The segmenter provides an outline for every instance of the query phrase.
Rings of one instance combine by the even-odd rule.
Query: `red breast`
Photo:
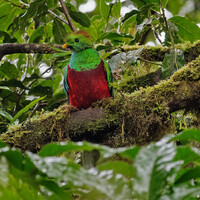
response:
[[[103,98],[107,98],[110,97],[110,93],[106,76],[104,67],[104,63],[102,59],[101,62],[97,68],[89,70],[83,71],[76,71],[72,69],[68,66],[67,79],[69,87],[68,93],[69,97],[70,104],[73,106],[77,107],[78,109],[90,107],[92,103]]]

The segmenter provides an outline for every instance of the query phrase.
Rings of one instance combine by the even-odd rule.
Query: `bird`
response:
[[[70,60],[68,64],[65,68],[64,77],[64,86],[65,92],[68,97],[70,105],[74,106],[78,109],[86,109],[90,107],[92,103],[104,98],[108,98],[113,96],[113,88],[112,86],[113,78],[111,70],[108,64],[105,60],[101,59],[97,51],[93,48],[93,44],[88,33],[84,30],[80,30],[69,35],[66,39],[66,44],[63,45],[63,48],[69,48],[71,51],[71,56]]]

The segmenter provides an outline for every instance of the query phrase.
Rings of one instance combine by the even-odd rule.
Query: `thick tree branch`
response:
[[[93,142],[102,143],[114,147],[135,144],[145,144],[153,140],[160,139],[163,135],[173,131],[174,126],[174,122],[171,118],[170,113],[182,109],[190,110],[195,108],[199,109],[200,97],[200,55],[197,59],[191,62],[186,66],[178,71],[168,80],[160,82],[158,85],[137,91],[129,95],[121,93],[116,95],[114,99],[105,99],[100,102],[98,102],[90,108],[85,110],[77,110],[69,105],[65,105],[54,111],[46,114],[42,114],[23,123],[17,126],[13,126],[9,128],[8,132],[1,135],[1,139],[12,146],[18,147],[24,150],[28,150],[35,151],[41,148],[45,144],[52,141],[62,141],[67,140],[78,141],[84,139]]]

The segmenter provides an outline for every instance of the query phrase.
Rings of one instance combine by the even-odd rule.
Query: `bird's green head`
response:
[[[79,52],[85,49],[92,48],[93,45],[90,39],[90,37],[88,33],[84,31],[79,31],[75,33],[69,35],[66,40],[66,44],[63,45],[63,48],[69,48],[73,51],[75,52]]]

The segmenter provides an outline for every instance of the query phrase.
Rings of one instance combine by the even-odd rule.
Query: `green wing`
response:
[[[110,66],[108,64],[105,60],[103,60],[104,62],[104,66],[107,78],[107,80],[110,92],[110,95],[113,96],[113,86],[112,85],[113,81],[113,77]]]
[[[69,86],[68,85],[67,78],[68,64],[65,68],[64,75],[64,89],[67,96],[68,98],[68,92]]]

